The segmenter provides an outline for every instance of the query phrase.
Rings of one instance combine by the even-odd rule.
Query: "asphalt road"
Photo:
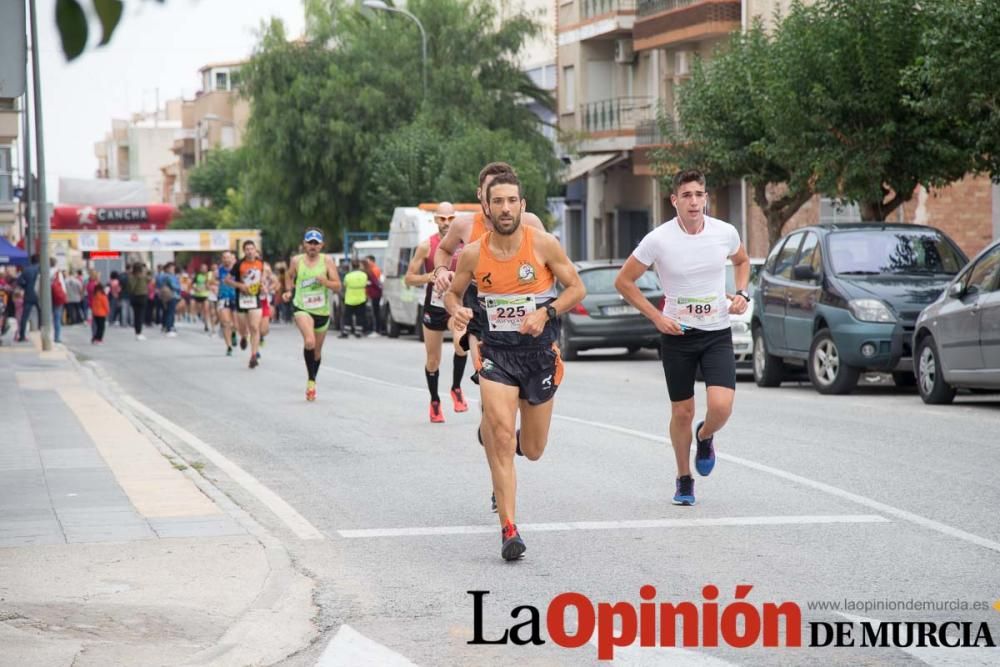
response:
[[[681,651],[629,648],[614,653],[621,664],[855,665],[860,664],[1000,664],[1000,649],[809,648],[809,623],[846,621],[846,617],[807,606],[814,601],[995,602],[1000,596],[1000,396],[960,396],[955,406],[926,407],[915,393],[885,386],[863,387],[848,397],[819,396],[808,384],[762,390],[747,380],[739,382],[734,416],[716,441],[720,459],[711,477],[696,479],[697,506],[672,507],[674,464],[665,437],[669,412],[661,365],[648,350],[637,357],[588,353],[568,364],[545,457],[534,463],[518,458],[518,521],[529,550],[520,563],[502,562],[498,525],[489,508],[489,473],[475,434],[479,406],[455,415],[446,399],[446,424],[428,423],[422,346],[412,338],[330,340],[324,352],[317,403],[303,400],[305,376],[298,333],[289,326],[274,327],[258,370],[248,370],[246,352],[227,359],[221,342],[187,326],[175,340],[150,331],[150,341],[136,342],[128,329],[110,328],[104,347],[90,346],[82,327],[64,328],[64,341],[114,387],[197,436],[280,497],[320,533],[321,539],[302,539],[270,505],[169,432],[163,436],[254,517],[287,543],[300,568],[317,579],[323,637],[285,664],[314,666],[342,624],[419,665],[594,664],[598,652],[593,643],[572,650],[554,645],[546,628],[546,608],[557,595],[575,590],[595,602],[627,602],[638,608],[643,584],[656,587],[655,602],[704,602],[703,586],[718,586],[720,614],[734,600],[737,584],[753,585],[746,600],[759,610],[766,603],[797,602],[802,612],[803,648],[691,648]],[[520,605],[538,607],[543,645],[468,645],[474,634],[472,590],[489,591],[483,606],[486,639],[530,618]],[[986,621],[1000,644],[1000,612],[993,610],[883,610],[852,611],[853,615],[884,621]],[[446,353],[441,384],[446,389],[452,366]],[[567,614],[566,629],[576,627],[575,613]],[[466,380],[470,400],[479,392]]]

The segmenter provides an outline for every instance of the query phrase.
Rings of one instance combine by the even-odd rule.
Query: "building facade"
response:
[[[129,119],[112,119],[112,130],[106,134],[104,139],[95,143],[94,150],[98,165],[94,175],[100,179],[141,181],[150,192],[159,194],[164,189],[164,175],[161,168],[164,163],[173,158],[173,146],[175,133],[181,128],[181,100],[170,100],[162,108],[150,113],[135,114]]]
[[[232,149],[242,145],[250,113],[249,101],[239,95],[239,70],[245,60],[204,65],[199,71],[202,87],[193,100],[183,100],[181,112],[181,128],[175,133],[172,149],[172,159],[161,164],[163,175],[162,201],[179,205],[201,205],[197,198],[193,200],[188,188],[189,171],[202,162],[211,151],[219,148]]]
[[[19,133],[20,116],[15,99],[5,98],[0,100],[0,235],[12,239],[19,237],[16,222],[17,218],[16,211],[17,207],[14,200],[16,152],[18,144],[17,140]]]
[[[575,156],[566,173],[567,191],[563,241],[572,259],[626,258],[645,233],[674,215],[668,193],[653,172],[650,154],[663,143],[657,120],[658,112],[674,120],[678,89],[688,79],[694,58],[710,59],[714,50],[725,42],[732,31],[745,29],[758,17],[770,26],[776,14],[788,10],[789,0],[557,0],[556,20],[559,128]],[[1000,234],[1000,190],[986,179],[971,177],[936,192],[916,191],[914,198],[894,214],[894,219],[933,225],[945,230],[970,256]],[[752,256],[765,256],[769,248],[765,220],[742,182],[735,181],[710,192],[709,213],[736,226]],[[816,196],[786,224],[785,231],[817,222],[857,219],[857,211],[838,209],[832,200]],[[956,212],[955,203],[962,202],[961,213]]]

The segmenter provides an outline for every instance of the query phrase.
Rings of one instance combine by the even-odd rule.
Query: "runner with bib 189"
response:
[[[693,428],[696,445],[695,467],[700,476],[710,475],[715,464],[714,438],[730,418],[735,395],[735,361],[729,315],[744,313],[751,298],[746,292],[750,273],[749,259],[734,226],[704,214],[707,197],[703,173],[685,169],[674,176],[671,200],[678,216],[660,225],[644,237],[619,272],[614,284],[623,297],[656,325],[661,334],[662,362],[671,404],[670,436],[677,465],[674,505],[695,505],[694,482],[690,469],[690,453],[695,410],[694,391],[697,368],[701,368],[707,391],[706,417]],[[663,311],[659,312],[640,291],[635,283],[651,266],[655,268],[665,295]],[[726,259],[733,262],[737,289],[734,294],[725,294]]]

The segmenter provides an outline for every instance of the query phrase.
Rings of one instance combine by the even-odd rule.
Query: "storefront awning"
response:
[[[609,162],[619,157],[619,153],[599,153],[593,154],[585,155],[571,162],[562,178],[562,183],[567,183],[587,175],[590,172],[600,168]]]

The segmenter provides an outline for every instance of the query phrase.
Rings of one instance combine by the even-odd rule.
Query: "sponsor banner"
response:
[[[112,232],[108,234],[108,250],[127,251],[184,251],[201,249],[201,237],[199,232],[179,231],[166,232],[154,231],[135,231],[131,232]]]

